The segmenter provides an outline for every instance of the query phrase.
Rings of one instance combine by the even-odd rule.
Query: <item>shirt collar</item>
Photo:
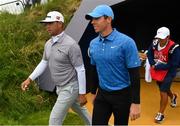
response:
[[[99,33],[99,40],[102,41],[106,40],[113,41],[116,36],[115,34],[117,30],[115,29],[117,28],[113,28],[113,31],[106,37],[102,37]]]
[[[53,36],[51,37],[52,43],[53,44],[57,42],[58,42],[59,39],[63,36],[64,32],[64,31],[59,34],[55,36]]]

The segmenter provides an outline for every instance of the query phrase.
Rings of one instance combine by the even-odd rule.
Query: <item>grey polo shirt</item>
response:
[[[75,67],[81,66],[83,63],[81,51],[79,46],[76,42],[75,40],[74,40],[69,36],[65,33],[63,33],[59,38],[57,42],[53,43],[52,39],[48,40],[46,43],[44,48],[43,59],[44,60],[48,61],[49,69],[50,69],[51,77],[55,85],[59,85],[61,86],[65,85],[70,82],[78,81],[77,78],[77,74],[75,70]]]

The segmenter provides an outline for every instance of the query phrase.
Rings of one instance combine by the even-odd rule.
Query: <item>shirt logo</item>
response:
[[[111,46],[112,49],[117,47],[119,46]]]

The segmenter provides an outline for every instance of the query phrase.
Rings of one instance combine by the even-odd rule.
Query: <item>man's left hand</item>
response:
[[[135,120],[139,118],[140,116],[141,111],[141,107],[140,104],[138,104],[132,103],[130,107],[130,118],[131,120]]]
[[[78,100],[80,104],[80,106],[84,106],[87,102],[87,100],[85,94],[79,94]]]

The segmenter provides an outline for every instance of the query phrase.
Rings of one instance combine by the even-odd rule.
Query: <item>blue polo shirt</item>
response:
[[[128,71],[128,68],[132,68],[140,66],[141,63],[139,57],[137,48],[135,43],[133,39],[124,34],[119,32],[115,29],[113,29],[112,33],[108,36],[105,38],[101,37],[100,35],[91,41],[89,50],[90,54],[91,64],[96,66],[99,79],[99,84],[101,88],[107,91],[111,91],[120,90],[129,86],[130,84],[130,79]]]

